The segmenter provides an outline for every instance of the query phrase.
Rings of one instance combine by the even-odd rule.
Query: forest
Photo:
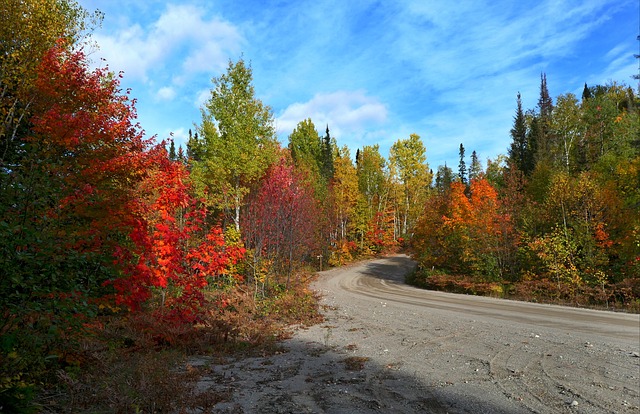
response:
[[[225,72],[212,80],[211,92],[185,146],[146,137],[136,118],[135,97],[120,88],[121,73],[91,68],[85,50],[87,34],[100,18],[72,2],[57,0],[29,1],[9,0],[0,6],[0,307],[0,407],[17,412],[57,411],[61,405],[88,410],[109,399],[115,412],[147,407],[170,410],[177,392],[163,378],[177,375],[168,364],[183,352],[218,352],[272,342],[281,337],[286,324],[317,321],[317,302],[307,284],[317,270],[400,250],[409,253],[420,265],[408,281],[430,289],[634,312],[640,311],[640,95],[623,84],[586,85],[580,98],[570,93],[551,98],[542,73],[538,106],[525,110],[517,90],[510,147],[484,167],[475,150],[468,158],[461,142],[458,168],[429,168],[424,142],[418,134],[396,140],[385,158],[377,144],[351,150],[331,136],[330,125],[316,126],[311,119],[301,120],[284,144],[277,139],[272,109],[256,97],[251,66],[242,59],[229,62]]]

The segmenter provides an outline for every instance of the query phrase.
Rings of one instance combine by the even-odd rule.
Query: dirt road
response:
[[[297,331],[292,339],[283,343],[283,352],[276,355],[212,364],[204,360],[193,360],[192,364],[210,364],[210,373],[200,384],[201,389],[230,393],[233,401],[215,406],[212,412],[254,413],[552,413],[640,413],[640,316],[542,305],[420,290],[404,285],[404,276],[414,265],[406,256],[393,256],[321,273],[314,287],[323,295],[326,320],[320,325]]]

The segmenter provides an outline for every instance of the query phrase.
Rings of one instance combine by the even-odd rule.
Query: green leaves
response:
[[[255,183],[275,160],[277,145],[271,109],[255,97],[251,68],[245,65],[243,59],[235,63],[230,62],[226,73],[214,79],[210,98],[202,112],[203,117],[199,132],[202,138],[202,160],[192,162],[201,188],[212,189],[208,193],[215,196],[209,200],[213,206],[223,211],[235,225],[236,229],[240,229],[240,209],[251,185]]]

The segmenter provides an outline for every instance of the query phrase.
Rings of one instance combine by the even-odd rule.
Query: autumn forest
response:
[[[428,166],[428,150],[417,133],[397,140],[385,158],[377,144],[351,150],[331,135],[331,125],[315,125],[311,119],[302,119],[284,143],[278,140],[270,107],[256,98],[251,65],[245,60],[230,61],[225,72],[212,80],[211,93],[184,146],[147,137],[136,121],[135,97],[120,88],[121,74],[91,68],[84,47],[95,17],[71,2],[56,0],[29,2],[10,0],[0,6],[0,306],[0,405],[29,413],[52,403],[46,396],[75,393],[97,358],[114,362],[125,350],[147,348],[236,347],[277,339],[280,326],[316,317],[315,295],[306,286],[315,271],[382,254],[405,252],[418,261],[418,269],[407,281],[421,287],[461,293],[634,312],[640,311],[640,95],[624,84],[585,85],[582,95],[549,96],[545,73],[541,74],[538,105],[523,109],[519,92],[515,91],[511,143],[504,154],[483,162],[480,155],[460,142],[458,166]],[[78,397],[76,403],[91,406],[90,397]],[[95,399],[115,391],[105,386]]]

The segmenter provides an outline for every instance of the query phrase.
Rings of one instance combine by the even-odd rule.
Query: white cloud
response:
[[[164,87],[159,89],[156,95],[158,99],[162,100],[163,101],[169,101],[173,100],[176,96],[176,92],[174,88],[170,87]]]
[[[239,29],[234,25],[215,16],[209,16],[208,10],[192,5],[168,5],[165,10],[155,22],[144,26],[137,23],[108,34],[97,33],[93,37],[101,47],[97,54],[106,60],[112,70],[124,71],[127,79],[149,81],[150,72],[157,76],[161,73],[168,74],[169,78],[181,79],[180,71],[191,73],[218,71],[226,66],[229,57],[236,55],[244,41]]]
[[[194,102],[194,107],[199,108],[203,107],[206,102],[208,101],[211,96],[211,90],[209,89],[205,89],[201,90],[197,93],[196,98]]]
[[[318,93],[311,100],[301,103],[295,103],[288,106],[277,119],[278,133],[288,134],[304,119],[311,118],[318,129],[323,131],[328,123],[333,136],[341,136],[345,134],[361,134],[375,126],[383,125],[386,121],[388,112],[386,106],[373,97],[367,96],[364,91],[338,91],[330,93]]]

